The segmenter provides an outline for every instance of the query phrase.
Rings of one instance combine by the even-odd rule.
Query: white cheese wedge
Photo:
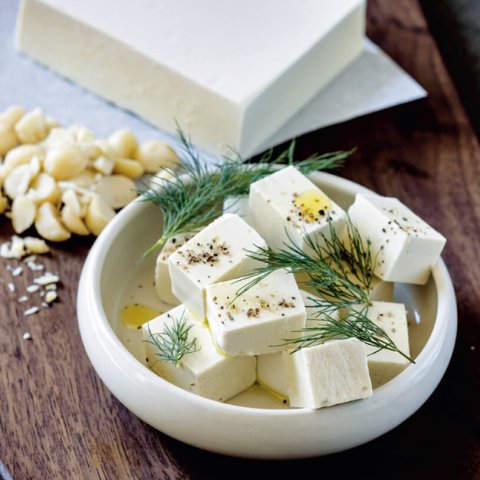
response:
[[[177,304],[179,301],[172,292],[172,288],[168,266],[168,257],[173,253],[191,238],[195,235],[191,233],[182,233],[174,236],[168,239],[157,257],[155,271],[155,286],[158,297],[163,301],[169,304]]]
[[[282,352],[278,352],[262,355],[258,355],[257,360],[257,380],[262,386],[283,398],[288,399],[288,384],[286,368],[285,367]],[[303,300],[305,305],[307,318],[305,326],[310,327],[322,321],[322,316],[314,300],[320,298],[305,291],[300,291]],[[332,316],[337,319],[339,313],[332,313]],[[290,349],[285,350],[290,351],[296,347],[293,345]],[[300,337],[301,333],[297,332],[296,336]]]
[[[314,409],[366,398],[372,395],[372,388],[367,363],[366,349],[363,343],[357,339],[333,340],[320,345],[302,349],[294,354],[283,352],[283,357],[287,371],[290,406]]]
[[[121,0],[88,0],[76,1],[54,0],[23,0],[19,15],[17,31],[17,48],[91,90],[140,115],[159,127],[175,133],[178,122],[197,145],[220,154],[232,147],[242,155],[249,155],[269,137],[361,52],[364,33],[365,0],[303,0],[300,8],[296,0],[231,1],[215,0]]]
[[[205,287],[214,283],[234,278],[248,272],[259,264],[248,256],[247,251],[254,251],[259,247],[266,248],[266,243],[256,231],[237,215],[228,213],[221,216],[198,233],[168,258],[169,269],[173,294],[202,322],[205,317]]]
[[[243,196],[227,197],[224,201],[223,209],[223,213],[233,213],[238,215],[248,223],[249,222],[248,217],[248,213],[249,199],[248,195]]]
[[[216,349],[206,326],[194,320],[184,306],[180,305],[166,313],[157,317],[143,325],[142,330],[145,343],[147,363],[153,371],[166,380],[179,387],[191,392],[214,400],[225,401],[251,386],[255,381],[256,375],[255,371],[256,361],[255,357],[239,356],[235,357],[225,356]],[[177,321],[183,317],[191,327],[188,334],[188,343],[196,339],[196,352],[184,355],[178,366],[160,359],[158,355],[158,348],[152,342],[158,334],[164,333],[166,326],[172,326]]]
[[[290,240],[303,249],[309,251],[305,242],[305,235],[315,241],[320,245],[324,245],[323,236],[330,238],[330,225],[328,219],[331,219],[331,226],[340,232],[345,223],[346,213],[304,175],[293,166],[289,166],[252,184],[250,188],[249,202],[250,222],[255,229],[263,236],[272,249],[280,251]]]
[[[372,302],[368,312],[368,318],[384,330],[403,353],[408,356],[410,355],[408,328],[405,307],[403,304],[384,302]],[[392,379],[410,365],[409,360],[404,357],[399,353],[383,349],[379,351],[375,348],[371,346],[366,346],[369,369],[373,386],[375,388],[384,384]]]
[[[386,281],[411,283],[416,284],[425,284],[429,277],[432,268],[438,260],[446,242],[445,238],[409,209],[396,198],[385,197],[374,195],[357,194],[355,201],[348,211],[351,220],[355,224],[364,240],[368,239],[371,243],[372,251],[378,256],[374,271],[377,276]]]
[[[215,342],[225,352],[232,355],[257,355],[276,352],[284,349],[285,339],[291,338],[298,335],[292,332],[304,328],[306,313],[304,303],[293,275],[282,271],[276,271],[237,298],[237,292],[246,281],[230,281],[209,285],[206,289],[207,318]]]

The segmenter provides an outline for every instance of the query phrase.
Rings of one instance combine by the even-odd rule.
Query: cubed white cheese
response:
[[[364,34],[365,0],[303,0],[300,9],[297,0],[248,0],[226,2],[222,0],[122,0],[88,0],[76,1],[54,0],[24,0],[20,9],[17,33],[17,45],[22,51],[95,92],[140,115],[161,128],[174,133],[180,124],[198,146],[221,154],[231,147],[244,156],[250,155],[339,72],[361,52]]]
[[[306,313],[304,303],[294,278],[293,274],[282,271],[276,271],[237,298],[237,292],[246,281],[229,281],[211,285],[206,288],[207,318],[216,344],[225,352],[232,355],[257,355],[276,352],[284,349],[285,339],[291,338],[298,335],[292,332],[304,328]]]
[[[266,243],[256,231],[237,215],[227,213],[217,219],[198,233],[168,258],[169,269],[172,285],[172,293],[202,322],[205,317],[205,286],[218,282],[231,279],[250,271],[259,264],[248,256],[247,251],[254,251],[259,247],[266,248]]]
[[[288,378],[288,389],[291,407],[319,408],[365,398],[372,396],[372,387],[368,370],[365,345],[357,339],[333,340],[320,345],[302,349],[292,355],[284,351],[283,356]]]
[[[260,355],[257,358],[257,381],[265,388],[288,400],[288,385],[287,374],[283,358],[282,351],[276,353]],[[300,291],[305,305],[307,318],[305,326],[312,327],[322,322],[323,316],[314,300],[320,298],[305,291]],[[330,312],[331,317],[338,319],[338,312]],[[291,351],[296,347],[293,345],[286,351]],[[298,337],[302,336],[302,332],[297,332]]]
[[[255,370],[256,362],[255,357],[237,356],[238,357],[225,356],[216,349],[212,341],[210,333],[205,325],[194,320],[185,307],[181,305],[164,314],[159,316],[143,325],[142,329],[145,342],[147,363],[153,371],[163,378],[179,387],[202,396],[219,401],[225,401],[249,387],[254,383],[256,376]],[[158,350],[156,346],[151,343],[152,337],[164,332],[166,326],[174,324],[175,320],[179,320],[183,316],[191,327],[188,336],[188,343],[195,338],[197,351],[184,355],[178,366],[160,359],[157,354]]]
[[[249,200],[248,195],[243,196],[227,197],[224,202],[223,209],[223,213],[233,213],[239,216],[247,222],[248,222],[248,210]]]
[[[376,255],[375,274],[385,281],[425,284],[429,277],[432,268],[437,261],[446,242],[445,238],[404,205],[398,199],[373,195],[357,194],[354,204],[350,208],[348,212],[352,221],[356,226],[364,240],[368,239],[371,243],[372,250]]]
[[[409,344],[408,328],[405,308],[403,304],[384,302],[372,302],[368,310],[368,318],[384,330],[403,353],[408,356],[410,355]],[[375,388],[387,382],[403,371],[410,364],[409,360],[398,353],[384,349],[377,351],[377,349],[371,346],[366,346],[368,362],[373,387]]]
[[[177,304],[178,300],[172,292],[172,288],[168,266],[168,257],[173,253],[191,238],[195,235],[192,233],[184,233],[173,236],[168,239],[157,257],[155,271],[155,286],[158,297],[163,301],[169,304]]]
[[[346,213],[313,183],[293,166],[289,166],[252,184],[250,188],[249,203],[249,220],[252,225],[265,239],[271,248],[275,250],[280,250],[291,240],[301,248],[308,251],[305,241],[305,235],[314,240],[320,245],[324,245],[323,236],[330,239],[330,229],[329,218],[333,228],[340,231],[345,223]]]

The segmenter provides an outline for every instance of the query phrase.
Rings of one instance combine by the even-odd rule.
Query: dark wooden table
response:
[[[0,457],[14,479],[204,479],[236,477],[297,477],[313,471],[316,477],[327,475],[342,479],[349,470],[359,478],[444,479],[480,479],[480,372],[478,363],[480,316],[480,148],[427,26],[417,0],[370,0],[368,20],[368,35],[428,89],[429,97],[425,100],[372,115],[300,138],[298,154],[357,146],[358,152],[339,173],[384,194],[398,196],[449,239],[444,256],[455,283],[459,312],[459,331],[453,359],[438,389],[420,410],[395,430],[366,445],[340,454],[303,461],[264,462],[227,458],[195,449],[171,439],[149,427],[123,407],[104,387],[87,359],[79,335],[76,318],[76,287],[84,259],[91,244],[90,240],[74,241],[54,248],[51,256],[45,260],[49,268],[60,272],[63,282],[60,304],[33,317],[23,317],[21,307],[7,290],[6,262],[1,260],[0,307]],[[4,219],[0,224],[2,240],[12,233]],[[22,341],[22,335],[27,330],[33,335],[33,342]]]

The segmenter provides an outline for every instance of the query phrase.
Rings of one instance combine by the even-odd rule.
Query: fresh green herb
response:
[[[336,309],[370,303],[369,293],[373,276],[373,266],[374,262],[370,247],[370,243],[364,244],[356,227],[347,218],[346,235],[346,240],[341,240],[329,219],[329,235],[322,235],[321,240],[304,236],[306,248],[304,250],[295,244],[290,237],[282,250],[276,251],[266,248],[259,248],[255,251],[249,251],[248,255],[263,265],[253,270],[241,279],[250,280],[238,290],[237,295],[240,296],[276,270],[283,269],[289,272],[303,274],[304,280],[299,283],[327,300],[326,305]]]
[[[313,155],[304,160],[294,163],[295,141],[292,141],[287,149],[274,158],[272,149],[268,151],[256,162],[249,160],[242,163],[242,159],[237,155],[227,156],[219,163],[209,166],[202,161],[198,152],[192,145],[183,132],[179,129],[178,134],[184,149],[180,166],[176,170],[166,169],[171,176],[170,180],[163,180],[148,188],[139,189],[144,199],[157,205],[163,213],[163,236],[145,253],[147,255],[164,244],[169,237],[182,233],[198,231],[221,214],[224,198],[239,196],[248,194],[250,184],[272,173],[282,164],[294,165],[303,173],[307,174],[318,170],[333,169],[341,166],[343,162],[353,151],[340,151],[319,155]]]
[[[200,351],[197,347],[197,339],[189,340],[189,332],[194,324],[188,324],[183,313],[180,318],[174,320],[172,325],[166,325],[163,331],[158,333],[152,333],[148,325],[148,331],[150,339],[145,341],[155,346],[157,350],[156,355],[163,361],[178,366],[180,362],[185,355]]]
[[[371,302],[370,293],[376,256],[371,253],[371,243],[363,241],[356,226],[347,218],[345,238],[340,238],[329,220],[329,235],[322,235],[321,240],[304,236],[306,247],[304,251],[290,239],[279,252],[264,248],[248,252],[249,256],[263,264],[240,279],[243,283],[234,300],[256,285],[276,270],[283,269],[290,273],[299,274],[305,279],[300,284],[320,297],[310,298],[316,315],[308,319],[310,326],[296,332],[302,334],[297,338],[285,340],[285,345],[296,345],[295,351],[336,338],[356,338],[378,350],[385,349],[397,352],[413,362],[411,358],[401,352],[387,333],[368,318],[368,309]],[[343,312],[338,320],[336,312]]]
[[[347,314],[338,318],[330,312],[330,306],[325,301],[309,296],[309,300],[313,303],[312,307],[317,309],[313,317],[309,317],[307,321],[309,325],[296,333],[302,333],[299,337],[291,339],[286,339],[284,345],[295,346],[291,353],[295,353],[301,349],[306,348],[322,343],[326,341],[335,339],[356,338],[376,349],[372,354],[380,350],[385,349],[398,353],[411,362],[414,363],[412,359],[400,350],[385,331],[368,318],[368,306],[363,306],[358,310],[349,310]]]

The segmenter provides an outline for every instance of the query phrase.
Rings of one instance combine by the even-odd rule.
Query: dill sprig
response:
[[[237,292],[238,297],[244,293],[276,270],[283,269],[289,272],[304,274],[303,286],[328,300],[325,308],[329,305],[336,309],[370,303],[369,293],[373,276],[373,259],[370,247],[370,241],[364,244],[358,230],[347,216],[345,239],[340,239],[330,219],[329,223],[329,235],[322,234],[321,240],[304,235],[305,249],[299,248],[288,235],[288,241],[280,251],[275,251],[268,248],[259,248],[254,251],[248,251],[249,256],[259,262],[262,266],[255,268],[241,279],[248,280]]]
[[[368,318],[368,306],[363,306],[359,311],[351,310],[346,314],[338,318],[329,312],[329,306],[325,305],[325,302],[310,296],[309,300],[313,303],[312,307],[318,309],[314,316],[307,319],[309,323],[315,322],[313,326],[308,326],[296,332],[302,335],[291,339],[285,339],[284,345],[289,346],[296,346],[291,352],[292,354],[302,349],[317,345],[326,341],[337,339],[355,338],[376,349],[372,354],[380,350],[385,349],[398,353],[409,361],[414,363],[413,359],[400,350],[386,332],[380,327]]]
[[[188,323],[183,313],[180,318],[175,319],[171,325],[165,325],[163,332],[152,333],[148,325],[149,339],[145,341],[155,346],[157,350],[156,354],[161,361],[171,363],[177,367],[185,355],[199,351],[196,337],[189,341],[189,332],[193,325]]]
[[[141,188],[140,192],[145,200],[153,203],[159,207],[163,214],[163,232],[161,238],[147,251],[146,255],[163,245],[168,238],[180,233],[195,232],[207,225],[221,214],[225,198],[246,195],[252,183],[276,171],[279,165],[293,165],[305,174],[320,170],[333,169],[342,165],[344,160],[354,151],[339,151],[318,155],[313,155],[301,161],[294,162],[295,141],[292,141],[287,149],[275,157],[272,148],[263,154],[257,162],[250,160],[245,161],[238,155],[225,156],[223,160],[211,166],[202,161],[200,155],[183,132],[178,128],[178,134],[183,147],[180,164],[177,169],[165,169],[171,178],[162,180],[147,188]]]
[[[294,333],[300,333],[298,337],[285,340],[285,346],[295,346],[291,353],[332,339],[349,338],[356,338],[378,350],[384,349],[397,352],[412,362],[411,358],[401,351],[385,331],[368,318],[368,311],[370,303],[370,292],[376,256],[371,252],[371,242],[363,241],[356,226],[347,218],[344,238],[339,237],[330,220],[329,223],[329,235],[322,235],[321,240],[304,236],[306,250],[301,249],[289,238],[283,249],[279,251],[263,248],[247,252],[249,256],[263,264],[238,280],[244,282],[236,293],[236,299],[275,271],[281,269],[294,274],[302,274],[306,279],[302,284],[308,289],[320,297],[309,297],[315,314],[306,321],[316,323]]]

